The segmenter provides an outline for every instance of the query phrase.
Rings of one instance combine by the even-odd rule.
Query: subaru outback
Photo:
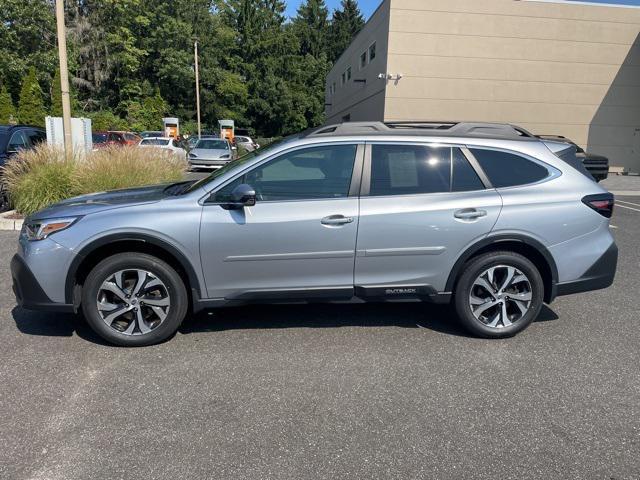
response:
[[[462,324],[473,334],[490,338],[510,337],[528,326],[538,315],[544,303],[552,302],[556,296],[605,288],[614,281],[618,251],[608,227],[615,200],[611,194],[561,159],[567,144],[539,139],[522,129],[511,125],[467,123],[359,123],[322,126],[232,161],[203,180],[79,196],[53,205],[26,218],[11,267],[17,303],[28,309],[83,313],[90,326],[107,341],[124,346],[150,345],[171,337],[188,314],[211,308],[255,302],[396,302],[419,301],[451,304]]]

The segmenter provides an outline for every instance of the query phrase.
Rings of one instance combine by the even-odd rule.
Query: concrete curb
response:
[[[0,230],[9,231],[17,231],[21,230],[23,223],[23,219],[16,219],[6,218],[16,213],[15,210],[4,212],[4,213],[0,214]]]

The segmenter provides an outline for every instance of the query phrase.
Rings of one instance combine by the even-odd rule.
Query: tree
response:
[[[20,95],[18,107],[18,120],[20,123],[38,126],[44,126],[44,120],[46,115],[44,106],[42,90],[37,80],[35,67],[31,67],[28,74],[24,79]]]
[[[292,25],[294,33],[297,37],[300,43],[300,54],[305,55],[309,54],[317,58],[327,53],[329,28],[328,15],[328,10],[324,0],[307,0],[300,5],[297,11],[297,15],[293,20]]]
[[[52,81],[51,90],[51,102],[50,115],[54,117],[62,117],[63,113],[62,104],[62,96],[60,74],[60,70],[61,69],[57,68],[54,76]]]
[[[3,84],[0,90],[0,124],[10,124],[16,122],[16,113],[11,96],[7,90],[6,86]]]
[[[340,56],[363,27],[365,23],[364,19],[355,0],[342,0],[341,4],[341,8],[334,11],[330,32],[330,53],[329,58],[333,63]]]

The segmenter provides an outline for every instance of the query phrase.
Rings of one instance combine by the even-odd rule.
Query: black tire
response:
[[[117,345],[130,347],[151,345],[164,341],[175,333],[186,315],[188,308],[188,297],[184,282],[175,270],[165,262],[153,256],[146,254],[129,252],[114,255],[105,259],[96,265],[87,277],[82,289],[82,310],[89,325],[97,334],[108,342]],[[98,308],[97,300],[102,284],[117,272],[124,270],[128,271],[136,269],[143,270],[150,273],[162,282],[170,304],[166,312],[166,317],[157,326],[147,333],[142,334],[139,330],[133,334],[122,333],[112,326],[107,325],[103,319]],[[144,307],[146,312],[150,307]]]
[[[534,264],[525,257],[517,253],[508,251],[497,251],[483,254],[473,259],[465,266],[463,274],[459,277],[454,294],[454,304],[457,315],[462,325],[472,334],[485,338],[503,338],[510,337],[527,328],[539,314],[544,301],[544,284],[540,273]],[[470,303],[470,297],[474,283],[479,276],[488,269],[497,266],[509,266],[514,267],[524,274],[529,280],[531,297],[531,302],[525,314],[508,326],[491,327],[479,320],[473,313]]]

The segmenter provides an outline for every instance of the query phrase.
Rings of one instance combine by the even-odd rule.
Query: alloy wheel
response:
[[[164,322],[171,306],[170,296],[167,287],[157,276],[150,272],[138,269],[121,270],[109,276],[101,285],[98,291],[96,302],[98,311],[103,321],[111,328],[125,335],[144,335],[154,330]]]
[[[532,291],[531,282],[525,274],[513,266],[505,265],[498,265],[487,269],[479,275],[473,283],[469,295],[469,305],[475,318],[490,328],[503,328],[508,327],[522,319],[529,310],[532,302]]]

